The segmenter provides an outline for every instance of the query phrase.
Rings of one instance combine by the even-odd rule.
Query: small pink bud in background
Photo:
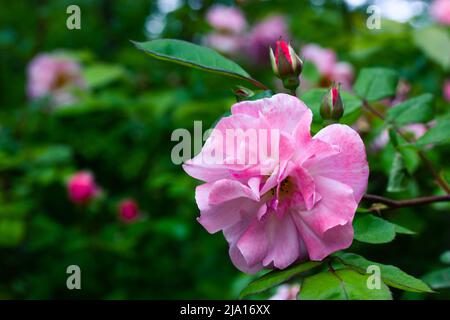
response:
[[[343,116],[344,110],[343,103],[339,91],[340,91],[339,86],[333,85],[328,92],[324,95],[320,109],[320,113],[321,117],[325,120],[338,120]]]
[[[445,25],[450,25],[450,0],[436,0],[434,1],[433,1],[429,9],[430,14],[433,19],[439,23]]]
[[[47,95],[51,95],[54,103],[61,104],[70,103],[74,99],[68,90],[72,87],[84,88],[85,84],[81,74],[81,69],[78,63],[72,60],[54,55],[48,54],[40,54],[31,61],[28,67],[27,74],[28,76],[27,91],[28,96],[33,99]]]
[[[77,204],[85,204],[89,202],[99,193],[99,189],[95,182],[93,175],[89,172],[85,171],[81,171],[71,176],[67,185],[68,193],[69,197],[71,201]]]
[[[255,93],[251,90],[243,86],[237,85],[233,91],[237,100],[238,101],[242,101],[246,100],[254,95]]]
[[[443,95],[445,100],[449,102],[450,102],[450,79],[449,79],[445,81],[443,88]]]
[[[119,216],[122,221],[127,222],[132,222],[136,220],[139,216],[139,208],[137,202],[132,199],[127,199],[120,202],[119,207]]]
[[[246,28],[247,24],[246,20],[242,12],[238,8],[221,5],[215,5],[209,9],[206,15],[206,19],[211,26],[217,30],[232,33],[238,33],[242,32]]]
[[[276,294],[272,296],[269,300],[297,300],[297,296],[300,290],[300,285],[296,284],[292,285],[282,285],[277,288]]]

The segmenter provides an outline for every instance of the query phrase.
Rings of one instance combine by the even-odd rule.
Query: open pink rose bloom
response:
[[[369,172],[364,144],[356,131],[345,125],[335,124],[326,127],[312,137],[310,131],[313,112],[298,98],[285,94],[277,94],[272,97],[255,101],[243,101],[232,106],[231,115],[220,120],[198,155],[184,164],[185,171],[193,177],[206,182],[196,188],[196,201],[201,213],[198,220],[209,233],[222,231],[229,244],[229,254],[235,266],[243,272],[254,273],[264,268],[285,268],[297,260],[321,260],[333,252],[349,247],[353,239],[352,221],[358,204],[366,190]],[[253,133],[240,140],[228,139],[230,132]],[[265,141],[269,150],[260,150]]]

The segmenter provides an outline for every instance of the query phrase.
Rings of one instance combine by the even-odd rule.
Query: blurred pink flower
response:
[[[415,124],[410,124],[405,126],[401,128],[402,132],[409,134],[413,136],[414,140],[418,139],[425,134],[428,129],[426,125],[419,123]],[[370,146],[371,150],[376,152],[382,150],[387,144],[389,140],[389,135],[387,130],[384,130],[378,137],[374,139]]]
[[[242,37],[238,35],[218,33],[219,32],[212,32],[207,35],[205,41],[206,45],[219,51],[223,53],[231,55],[239,51],[242,47]]]
[[[211,26],[219,31],[223,31],[233,33],[238,33],[242,32],[246,28],[247,24],[246,20],[241,10],[235,7],[230,7],[222,5],[213,5],[208,11],[206,15],[206,19]]]
[[[71,176],[67,184],[68,194],[71,201],[77,204],[85,204],[89,202],[99,193],[99,189],[94,180],[92,173],[85,171],[80,171]]]
[[[300,285],[296,284],[292,284],[294,285],[282,285],[278,287],[276,293],[268,300],[297,300],[297,296],[300,290]]]
[[[446,101],[450,102],[450,79],[449,79],[445,81],[443,88],[443,95]]]
[[[396,90],[396,93],[394,97],[385,98],[381,100],[380,99],[380,103],[389,107],[393,107],[398,104],[406,100],[411,89],[411,87],[409,83],[405,80],[401,79],[398,83]]]
[[[333,50],[329,49],[323,48],[316,44],[308,44],[303,47],[300,56],[304,58],[306,62],[311,61],[316,67],[322,78],[322,85],[327,86],[332,82],[339,83],[344,90],[351,90],[354,74],[353,66],[347,62],[338,62],[336,54]]]
[[[327,77],[331,77],[333,73],[335,66],[337,62],[337,58],[335,52],[330,49],[325,49],[315,44],[308,44],[303,47],[301,51],[301,55],[306,61],[310,61],[314,63],[318,70],[320,74]]]
[[[343,89],[348,91],[352,89],[352,84],[354,76],[353,66],[349,63],[345,62],[338,62],[334,67],[332,71],[331,77],[332,81],[337,82],[335,83],[340,83],[342,88]]]
[[[429,9],[431,17],[436,21],[444,25],[450,25],[450,0],[437,0],[433,1]]]
[[[284,16],[277,15],[275,16],[270,16],[254,26],[247,36],[246,45],[246,49],[251,61],[255,63],[268,64],[270,63],[269,56],[269,48],[274,45],[277,40],[281,37],[287,39],[289,36],[288,27]]]
[[[139,209],[138,205],[136,201],[132,199],[127,199],[120,202],[119,207],[119,215],[122,221],[127,222],[127,223],[135,221],[139,216]]]
[[[309,132],[313,113],[304,103],[295,97],[285,94],[277,94],[272,97],[255,101],[243,101],[232,106],[231,116],[222,118],[198,155],[184,164],[183,168],[190,176],[206,182],[196,188],[196,201],[201,213],[198,221],[211,233],[222,231],[230,246],[229,253],[236,268],[248,273],[254,273],[265,267],[283,269],[299,259],[321,260],[333,252],[349,247],[353,239],[352,221],[358,204],[366,188],[369,172],[364,145],[358,134],[348,126],[339,124],[329,125],[312,137]],[[245,140],[238,143],[237,156],[234,151],[234,140],[228,145],[218,138],[226,136],[228,130],[245,132],[255,130],[258,141],[262,141],[264,133],[279,133],[277,142],[270,140],[268,147],[279,153],[277,157],[258,157],[255,164],[241,164],[242,154],[261,154],[262,150],[258,150],[260,144]],[[212,153],[223,154],[226,163],[205,161]]]
[[[27,93],[30,98],[34,99],[49,94],[54,98],[54,102],[59,103],[63,103],[71,100],[71,94],[67,91],[71,87],[75,87],[84,88],[84,83],[79,64],[72,60],[55,56],[50,54],[40,54],[33,59],[30,63],[27,70],[28,76]]]

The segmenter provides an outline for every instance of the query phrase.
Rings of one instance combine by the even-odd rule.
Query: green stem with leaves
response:
[[[434,178],[437,184],[448,194],[450,194],[450,187],[448,183],[443,179],[439,173],[439,169],[438,171],[433,164],[428,158],[422,150],[417,150],[418,154],[421,159],[428,169]],[[386,120],[385,119],[384,115],[374,108],[365,100],[363,100],[363,106],[370,112],[382,120]],[[408,142],[414,142],[407,135],[394,125],[393,127],[396,132],[404,139]]]

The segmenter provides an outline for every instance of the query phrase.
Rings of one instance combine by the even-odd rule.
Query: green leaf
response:
[[[321,262],[309,261],[308,262],[297,264],[286,269],[282,270],[278,270],[272,271],[266,274],[260,278],[250,283],[247,287],[243,289],[240,295],[240,298],[250,295],[256,294],[262,292],[278,285],[301,273],[308,271],[322,264]]]
[[[269,98],[275,94],[270,90],[265,90],[256,93],[252,96],[251,96],[246,100],[252,101],[261,99],[265,98]]]
[[[380,274],[383,282],[392,287],[411,292],[433,292],[428,286],[428,285],[421,280],[409,275],[400,269],[394,266],[377,263],[368,260],[363,257],[356,254],[340,252],[334,255],[344,264],[361,273],[366,274],[369,266],[377,265],[380,269]]]
[[[181,40],[173,39],[158,39],[146,42],[133,42],[138,49],[142,50],[151,56],[157,59],[168,61],[206,71],[223,75],[242,79],[248,81],[261,88],[266,89],[266,87],[253,78],[240,66],[234,62],[224,57],[212,49]]]
[[[301,76],[302,81],[303,79],[307,81],[309,85],[310,84],[315,84],[319,82],[321,76],[315,64],[309,61],[304,61]]]
[[[413,235],[417,233],[405,227],[395,224],[394,223],[395,231],[398,234],[402,234]]]
[[[450,267],[442,269],[438,270],[437,270],[427,274],[426,275],[422,277],[423,281],[424,281],[429,284],[431,288],[435,289],[439,289],[450,288]]]
[[[369,275],[363,275],[350,269],[342,269],[334,272],[329,271],[320,273],[306,278],[302,283],[299,295],[299,300],[391,300],[392,298],[389,288],[382,282],[380,289],[369,289],[367,282]]]
[[[87,85],[91,88],[96,88],[104,86],[121,78],[125,76],[125,70],[121,66],[104,64],[95,64],[97,65],[90,66],[85,68],[83,74],[85,80],[86,78]]]
[[[393,161],[389,175],[387,190],[389,192],[399,192],[405,190],[406,184],[405,186],[407,174],[406,165],[403,157],[401,153],[395,152]]]
[[[387,243],[391,241],[395,238],[396,233],[394,224],[393,224],[386,220],[377,217],[371,214],[358,214],[354,219],[353,223],[354,229],[354,238],[359,241],[368,243],[375,244]]]
[[[398,149],[403,158],[405,167],[410,176],[411,175],[412,175],[420,165],[420,158],[417,152],[416,148],[410,145],[407,145],[403,146],[399,146]]]
[[[445,251],[445,252],[441,254],[440,259],[441,262],[443,263],[450,264],[450,249],[449,251]]]
[[[321,123],[323,120],[320,115],[320,107],[323,95],[327,92],[327,89],[323,88],[317,88],[307,91],[301,95],[301,99],[311,110],[313,114],[313,122],[316,123]]]
[[[445,70],[450,70],[450,37],[446,31],[437,27],[429,27],[431,28],[419,29],[415,30],[414,35],[414,41],[417,47],[418,47],[433,61],[437,63]]]
[[[360,71],[358,76],[354,85],[354,90],[360,97],[365,99],[369,101],[373,101],[381,99],[386,97],[395,96],[398,79],[398,74],[395,70],[383,68],[365,68]]]
[[[431,144],[435,145],[446,144],[450,143],[450,119],[443,119],[437,121],[436,125],[428,130],[416,143],[417,146],[423,146]]]
[[[426,122],[432,120],[433,116],[432,103],[433,99],[433,95],[427,93],[422,95],[409,99],[389,109],[386,119],[387,121],[396,123],[398,125],[404,125],[412,123]]]

